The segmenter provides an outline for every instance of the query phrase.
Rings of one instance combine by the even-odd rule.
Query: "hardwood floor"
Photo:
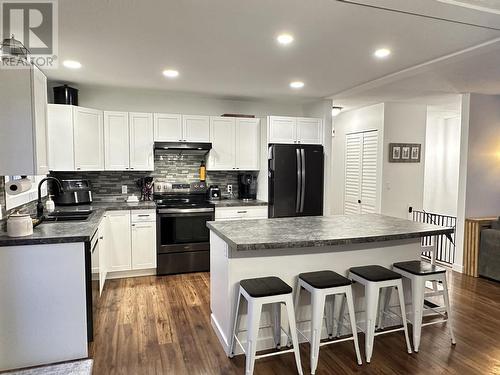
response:
[[[226,357],[210,324],[209,289],[209,273],[192,274],[160,277],[143,277],[108,281],[100,303],[97,322],[97,332],[93,346],[94,356],[94,375],[123,374],[204,374],[244,374],[244,356],[238,356],[231,360]],[[451,346],[449,336],[445,326],[440,324],[423,328],[420,352],[412,355],[406,354],[402,332],[378,336],[375,341],[372,363],[361,366],[356,365],[352,343],[348,342],[327,346],[321,349],[317,374],[464,374],[500,374],[500,283],[453,273],[451,285],[451,297],[455,320],[456,347]],[[257,360],[254,374],[296,374],[293,354]],[[301,344],[301,356],[304,374],[309,373],[309,344]],[[363,337],[361,333],[359,346],[363,349]]]

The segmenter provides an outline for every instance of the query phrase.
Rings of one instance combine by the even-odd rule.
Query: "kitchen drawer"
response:
[[[142,210],[132,210],[131,213],[131,222],[134,223],[145,222],[149,222],[156,221],[156,210],[152,209],[146,209]]]
[[[242,206],[238,207],[223,207],[215,209],[215,220],[231,220],[254,219],[262,219],[268,217],[268,210],[267,206]]]

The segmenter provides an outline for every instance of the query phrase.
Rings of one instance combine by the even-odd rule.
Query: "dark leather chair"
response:
[[[500,217],[499,220],[493,222],[491,228],[492,229],[485,229],[481,231],[481,237],[479,255],[479,262],[478,266],[479,275],[498,281],[500,281]]]

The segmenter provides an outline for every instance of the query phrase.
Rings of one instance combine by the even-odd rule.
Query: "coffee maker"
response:
[[[257,176],[251,173],[238,173],[238,198],[245,200],[255,200],[257,196]]]

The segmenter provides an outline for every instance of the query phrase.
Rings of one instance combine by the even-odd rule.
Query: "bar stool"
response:
[[[241,280],[235,313],[234,324],[230,347],[230,357],[234,357],[234,348],[236,341],[246,355],[246,367],[245,374],[249,375],[253,374],[255,360],[261,358],[293,352],[294,352],[297,369],[299,374],[303,374],[301,365],[299,347],[296,329],[295,316],[292,295],[292,288],[278,277],[265,277],[251,279]],[[262,307],[267,304],[273,304],[273,308],[275,312],[275,324],[278,328],[277,333],[275,330],[275,343],[278,349],[280,348],[281,330],[285,333],[293,343],[293,348],[276,352],[260,355],[256,355],[257,343]],[[239,312],[241,297],[245,298],[248,304],[247,319],[247,344],[245,349],[236,335],[244,330],[238,331],[241,317]],[[281,304],[285,304],[287,312],[291,335],[281,327],[280,317]]]
[[[379,335],[403,330],[404,331],[407,348],[407,351],[410,355],[412,352],[410,344],[407,326],[404,295],[403,294],[402,277],[400,274],[378,265],[370,265],[350,268],[349,274],[349,278],[363,285],[365,289],[366,318],[365,341],[365,349],[366,361],[369,363],[372,357],[374,337]],[[402,328],[391,329],[381,332],[376,332],[377,307],[380,293],[383,288],[393,288],[397,288],[403,326]],[[341,316],[343,316],[345,307],[341,307]]]
[[[409,279],[411,283],[412,303],[412,319],[410,322],[413,328],[413,343],[415,352],[418,352],[420,343],[422,326],[424,326],[446,322],[449,329],[452,345],[456,344],[452,326],[452,318],[446,276],[446,269],[419,260],[395,263],[392,266],[394,271]],[[443,316],[443,319],[436,321],[426,323],[422,323],[424,312],[429,310]],[[425,297],[442,296],[444,301],[444,308],[426,303]],[[426,281],[437,282],[441,282],[443,287],[441,292],[437,287],[433,287],[432,292],[426,293],[425,288]],[[447,318],[441,313],[446,312]]]
[[[305,288],[311,295],[312,307],[311,330],[310,339],[299,330],[297,330],[310,344],[311,374],[315,374],[318,363],[320,346],[327,345],[340,342],[353,340],[358,364],[362,364],[359,348],[355,318],[354,307],[351,284],[350,280],[332,271],[316,271],[318,272],[303,273],[299,274],[295,298],[295,310],[297,314],[301,290]],[[351,329],[353,333],[351,337],[321,343],[321,336],[323,320],[325,316],[325,306],[327,297],[333,296],[331,303],[328,307],[326,321],[327,331],[329,339],[333,339],[333,326],[334,296],[341,294],[347,300]]]

